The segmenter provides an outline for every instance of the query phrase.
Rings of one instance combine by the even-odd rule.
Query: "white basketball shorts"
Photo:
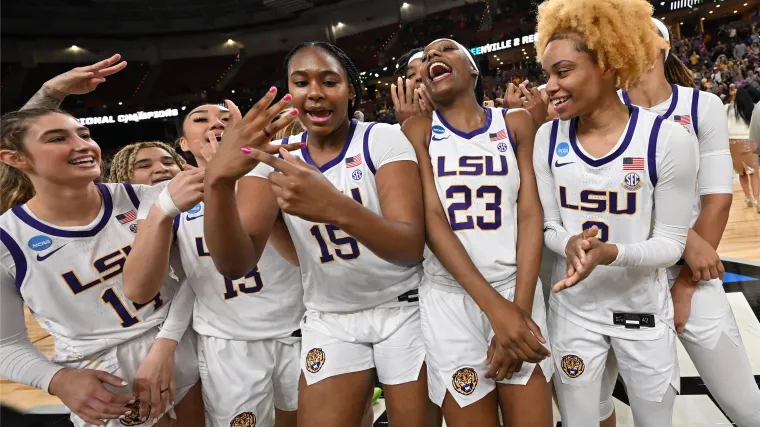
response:
[[[103,370],[128,381],[128,385],[122,388],[116,388],[106,385],[108,389],[115,393],[126,395],[132,395],[133,385],[132,381],[141,363],[149,352],[159,330],[155,328],[131,340],[127,341],[107,350],[85,364],[76,367]],[[176,388],[175,405],[180,403],[186,394],[199,380],[198,362],[195,341],[195,335],[191,330],[184,334],[175,351],[175,384]],[[122,420],[107,420],[106,427],[119,427],[135,425],[146,427],[153,425],[152,419],[156,417],[156,413],[142,421],[139,415],[139,401],[126,406],[131,412]],[[96,427],[72,413],[71,420],[76,427]],[[172,407],[168,407],[165,415],[177,420]]]
[[[394,301],[369,309],[348,313],[332,313],[307,310],[301,324],[303,334],[300,365],[306,381],[310,385],[330,377],[375,368],[380,382],[387,385],[395,385],[416,381],[425,358],[425,352],[420,323],[419,304],[416,290],[399,297],[400,301]]]
[[[486,360],[490,342],[495,334],[486,316],[470,296],[465,293],[447,291],[425,280],[420,288],[420,301],[422,317],[422,328],[428,355],[428,379],[429,397],[436,405],[441,406],[447,390],[462,408],[479,400],[496,388],[496,381],[484,377],[489,367]],[[532,318],[541,330],[548,343],[549,337],[546,326],[546,315],[542,288],[540,282],[536,288],[533,305]],[[499,382],[505,384],[526,385],[536,366],[532,363],[523,363],[522,369],[511,378]],[[547,382],[552,378],[553,364],[550,357],[539,363]],[[510,284],[497,288],[498,292],[509,301],[514,301],[515,286]]]
[[[238,341],[198,335],[198,351],[200,375],[202,383],[203,397],[208,427],[228,427],[232,425],[256,425],[271,426],[274,420],[274,408],[291,412],[297,409],[298,395],[300,343],[301,339],[297,337],[251,341]]]

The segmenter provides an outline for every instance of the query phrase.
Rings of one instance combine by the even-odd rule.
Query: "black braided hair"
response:
[[[358,106],[361,102],[362,96],[362,86],[359,72],[351,60],[341,49],[334,45],[327,42],[319,41],[313,41],[311,42],[303,42],[294,47],[285,58],[283,67],[286,74],[286,81],[289,81],[288,71],[289,63],[293,56],[301,49],[307,47],[318,47],[326,51],[335,57],[341,64],[347,77],[355,92],[355,98],[353,101],[349,100],[348,105],[348,116],[352,117]]]
[[[402,55],[397,62],[397,67],[393,75],[406,78],[407,69],[408,69],[409,58],[418,53],[423,51],[423,48],[415,48]]]

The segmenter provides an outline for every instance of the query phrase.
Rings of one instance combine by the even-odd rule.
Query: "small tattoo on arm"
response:
[[[55,90],[43,85],[30,99],[21,109],[22,110],[37,108],[41,108],[58,109],[66,96]]]

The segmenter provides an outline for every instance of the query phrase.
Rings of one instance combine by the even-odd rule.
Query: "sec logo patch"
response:
[[[312,373],[316,373],[320,371],[323,366],[325,362],[325,355],[324,351],[320,348],[312,348],[307,354],[306,359],[305,366],[308,372]]]
[[[570,378],[576,378],[583,374],[585,367],[583,360],[577,355],[568,354],[562,357],[561,362],[561,367],[564,373]]]
[[[456,371],[452,377],[452,385],[457,392],[463,395],[469,395],[473,393],[478,383],[478,376],[474,369],[469,367],[465,367]]]
[[[643,181],[637,173],[631,172],[626,175],[621,185],[625,189],[629,191],[636,191],[640,189],[643,185]]]

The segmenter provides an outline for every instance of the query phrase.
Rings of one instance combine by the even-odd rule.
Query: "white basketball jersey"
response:
[[[672,84],[672,95],[669,102],[666,102],[651,108],[638,107],[659,115],[665,119],[679,124],[685,128],[689,133],[695,137],[695,144],[699,145],[699,134],[698,125],[699,117],[698,113],[701,97],[703,103],[707,102],[706,97],[711,95],[696,88],[689,88]],[[693,226],[701,211],[701,204],[698,194],[694,204],[691,225]],[[627,105],[632,105],[626,91],[619,89],[618,94],[623,102]]]
[[[187,212],[175,217],[174,228],[183,268],[187,275],[187,282],[193,289],[196,296],[193,313],[193,328],[202,335],[235,340],[254,340],[289,337],[299,328],[299,322],[305,310],[303,304],[303,293],[300,270],[287,262],[268,244],[265,249],[257,267],[240,279],[231,281],[218,273],[211,257],[204,239],[204,204],[200,203]]]
[[[284,218],[296,248],[301,268],[305,306],[309,309],[330,312],[346,312],[366,309],[399,299],[405,299],[402,295],[418,288],[422,275],[421,266],[408,267],[395,265],[382,259],[335,225],[311,222],[285,213]],[[332,160],[317,168],[339,190],[378,215],[382,215],[375,179],[376,168],[382,167],[384,159],[376,158],[372,153],[382,151],[384,146],[404,144],[406,152],[390,161],[406,160],[417,161],[413,148],[400,130],[390,125],[370,122],[361,123],[353,120],[348,137],[341,152]],[[248,176],[267,177],[273,168],[261,163]],[[291,152],[314,166],[307,147]],[[308,136],[305,132],[282,140],[282,144],[295,141],[306,142]]]
[[[139,197],[150,187],[125,184],[97,184],[103,198],[103,205],[97,218],[90,225],[75,227],[59,227],[39,220],[23,205],[19,205],[4,213],[0,218],[2,242],[0,260],[7,271],[15,272],[16,286],[40,325],[55,338],[55,362],[71,362],[80,361],[133,338],[159,325],[164,321],[170,301],[177,289],[175,282],[168,282],[152,300],[144,304],[133,303],[125,298],[123,291],[123,267],[135,237],[137,212]]]
[[[514,283],[513,277],[516,273],[517,215],[517,202],[520,179],[514,143],[508,129],[501,109],[486,108],[486,122],[481,128],[468,133],[455,129],[436,111],[434,115],[429,150],[438,194],[452,229],[460,240],[474,263],[486,279],[495,286],[509,282]],[[435,283],[460,289],[461,287],[431,252],[424,262],[425,275]]]
[[[653,113],[630,106],[631,113],[628,125],[618,144],[603,158],[595,159],[586,153],[576,138],[577,118],[567,121],[556,120],[543,126],[551,126],[548,160],[555,184],[562,225],[571,235],[578,235],[585,229],[595,226],[600,230],[599,240],[611,243],[631,244],[648,240],[652,232],[654,193],[658,169],[656,148],[672,132],[660,129],[672,125]],[[551,295],[550,304],[558,314],[592,331],[613,336],[625,337],[635,334],[638,339],[660,336],[666,326],[672,325],[672,309],[669,304],[669,289],[664,269],[646,268],[627,268],[599,265],[581,284]],[[565,275],[566,257],[557,257],[552,278],[555,283]],[[637,326],[633,327],[632,319],[637,319]]]

